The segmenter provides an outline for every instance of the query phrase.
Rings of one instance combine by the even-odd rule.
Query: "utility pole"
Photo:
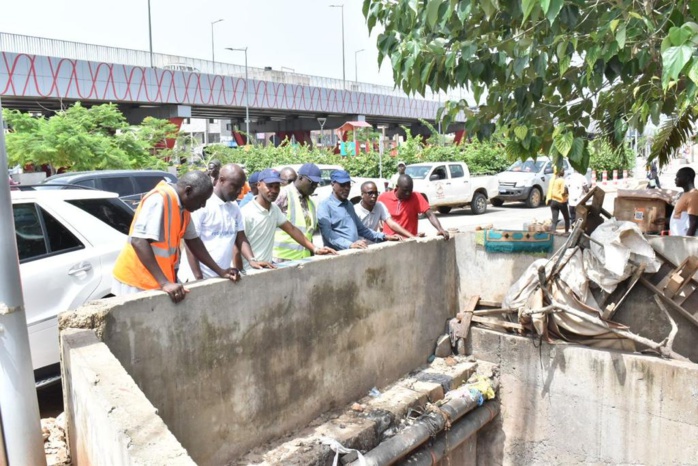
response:
[[[244,52],[245,62],[245,109],[246,115],[245,119],[246,127],[246,145],[249,145],[250,133],[249,125],[250,121],[249,114],[249,108],[248,73],[248,60],[247,55],[248,47],[240,48],[235,48],[227,47],[226,50],[235,51],[240,51]]]
[[[341,14],[342,28],[341,26],[342,34],[342,52],[343,74],[343,87],[346,91],[346,73],[345,50],[345,44],[344,21],[344,4],[338,4],[334,5],[330,5],[330,7],[335,8],[341,8]]]
[[[357,85],[358,83],[358,53],[365,51],[365,49],[362,49],[355,51],[355,81]]]
[[[153,54],[152,33],[151,10],[151,7],[150,0],[148,0],[148,17],[149,39],[149,45],[150,63],[150,67],[152,68],[154,67],[153,58]]]
[[[217,73],[216,72],[215,67],[216,64],[215,59],[215,52],[214,31],[214,25],[218,23],[223,21],[223,19],[218,19],[220,20],[212,21],[211,24],[211,38],[212,56],[213,70],[213,74]]]
[[[46,465],[40,422],[40,417],[30,352],[27,324],[24,307],[9,181],[7,174],[3,173],[0,177],[0,212],[7,216],[0,224],[0,242],[3,246],[0,250],[0,288],[0,340],[2,347],[0,354],[0,418],[2,438],[0,442],[4,449],[0,464],[14,465]],[[8,162],[5,144],[5,133],[0,102],[0,166],[7,167]]]

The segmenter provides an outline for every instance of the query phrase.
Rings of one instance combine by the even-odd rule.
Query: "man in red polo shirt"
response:
[[[399,176],[396,187],[393,191],[386,191],[379,196],[378,201],[382,202],[387,208],[393,220],[414,235],[418,235],[418,218],[419,214],[425,214],[438,233],[446,239],[450,239],[447,231],[443,229],[438,219],[430,209],[430,205],[420,193],[413,192],[413,183],[412,178],[408,175],[404,174]],[[386,235],[392,235],[396,233],[385,223],[383,230]]]

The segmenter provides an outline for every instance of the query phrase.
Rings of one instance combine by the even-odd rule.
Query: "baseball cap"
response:
[[[401,166],[406,166],[406,163],[403,161],[399,161],[397,165],[398,166],[403,165]]]
[[[259,175],[258,182],[263,182],[267,184],[272,183],[281,183],[280,173],[276,170],[272,169],[264,169]]]
[[[352,181],[348,172],[344,170],[334,170],[331,174],[331,180],[332,182],[343,183],[350,182]]]
[[[300,176],[304,176],[308,177],[312,181],[318,183],[322,181],[321,175],[321,171],[318,166],[313,163],[306,163],[300,167],[297,173]]]
[[[260,172],[253,172],[250,176],[247,183],[254,184],[258,183],[259,179]]]

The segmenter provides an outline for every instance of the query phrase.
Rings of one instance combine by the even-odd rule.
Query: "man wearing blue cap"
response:
[[[398,241],[402,238],[397,235],[388,235],[368,229],[359,219],[351,202],[348,201],[352,181],[348,173],[344,170],[336,170],[331,173],[332,195],[321,202],[318,208],[318,221],[324,244],[337,250],[350,249],[365,249],[369,246],[363,237],[373,242],[392,241]]]
[[[316,255],[332,254],[336,252],[329,248],[316,248],[301,231],[288,221],[286,217],[275,203],[280,191],[281,180],[278,171],[271,169],[265,169],[259,174],[257,184],[258,195],[242,208],[245,225],[245,231],[255,256],[251,261],[272,262],[274,239],[276,228],[280,228],[301,246]],[[243,265],[246,272],[253,269],[246,259]],[[239,253],[236,247],[236,261],[240,260]]]
[[[306,163],[300,167],[294,181],[283,188],[275,202],[286,216],[287,220],[302,232],[308,240],[312,242],[314,232],[318,229],[316,207],[311,198],[321,180],[321,170],[314,163]],[[283,230],[276,230],[273,254],[274,261],[279,262],[304,259],[311,256],[310,251],[300,245]]]
[[[260,172],[255,172],[251,174],[248,180],[250,191],[244,196],[242,200],[239,201],[239,207],[241,208],[254,199],[254,198],[258,193],[257,185]]]

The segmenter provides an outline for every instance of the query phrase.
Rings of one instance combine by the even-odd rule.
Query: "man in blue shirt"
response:
[[[352,182],[348,173],[343,170],[335,170],[331,174],[332,195],[320,203],[317,213],[319,226],[325,246],[338,250],[350,249],[364,249],[368,247],[367,243],[362,237],[374,242],[391,241],[398,241],[402,238],[398,235],[388,235],[368,229],[360,220],[356,214],[353,205],[348,199]]]
[[[248,182],[250,190],[239,202],[239,207],[241,208],[254,199],[258,194],[257,184],[260,172],[255,172],[249,177]]]

